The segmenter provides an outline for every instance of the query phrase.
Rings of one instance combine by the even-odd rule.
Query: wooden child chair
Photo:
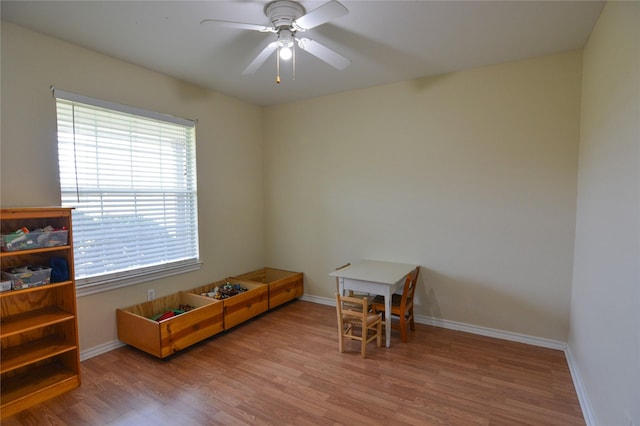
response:
[[[414,312],[414,297],[418,279],[419,271],[419,266],[406,277],[402,295],[396,294],[392,294],[391,311],[392,319],[398,318],[399,322],[392,322],[392,328],[400,329],[401,335],[401,339],[405,344],[407,341],[407,324],[412,331],[415,331]],[[376,296],[372,302],[372,311],[378,313],[382,313],[382,318],[386,314],[384,300],[383,296]]]
[[[344,338],[361,341],[361,357],[365,359],[366,345],[373,340],[377,339],[377,347],[380,347],[382,343],[382,323],[380,314],[368,312],[368,301],[366,297],[361,298],[345,296],[336,293],[336,302],[339,338],[339,351],[344,353]],[[360,335],[353,333],[356,328],[360,328]]]

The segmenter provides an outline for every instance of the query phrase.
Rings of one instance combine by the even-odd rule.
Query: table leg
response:
[[[391,331],[391,304],[392,294],[389,288],[385,293],[384,297],[385,309],[385,337],[386,347],[388,348],[390,347]]]

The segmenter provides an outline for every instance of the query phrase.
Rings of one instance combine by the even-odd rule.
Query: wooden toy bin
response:
[[[224,329],[227,330],[247,320],[267,311],[269,307],[268,300],[268,288],[265,284],[231,278],[216,282],[190,290],[189,292],[199,296],[204,293],[213,292],[214,288],[218,287],[222,288],[228,281],[231,284],[239,284],[248,290],[228,298],[219,300],[223,304],[224,320]]]
[[[303,273],[284,270],[274,268],[267,267],[239,275],[229,278],[232,280],[245,280],[267,284],[269,289],[269,309],[271,309],[296,298],[300,297],[304,294],[303,279]]]
[[[188,292],[181,292],[129,307],[116,310],[118,336],[119,340],[159,358],[164,358],[189,346],[223,331],[223,305],[221,301],[195,295]],[[180,305],[191,305],[194,309],[159,322],[149,318],[176,308]]]

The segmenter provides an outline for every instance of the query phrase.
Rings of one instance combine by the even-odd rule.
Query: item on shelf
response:
[[[27,266],[15,267],[5,270],[1,274],[2,278],[11,280],[12,284],[11,285],[14,290],[40,286],[50,283],[51,268],[35,265],[25,265]]]
[[[50,278],[52,283],[62,282],[66,281],[70,279],[69,274],[68,261],[63,257],[51,257],[49,261],[49,265],[52,269]]]
[[[55,228],[52,226],[48,225],[44,227],[31,230],[27,227],[21,227],[14,232],[9,234],[2,234],[0,240],[0,246],[3,251],[9,251],[28,250],[32,249],[67,245],[68,237],[68,229],[64,226],[60,228]]]
[[[12,289],[12,282],[11,280],[7,280],[5,281],[0,281],[0,292],[10,290]]]

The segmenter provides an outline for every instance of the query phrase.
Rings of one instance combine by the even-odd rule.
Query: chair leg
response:
[[[378,322],[377,327],[377,347],[381,347],[382,343],[382,322]]]
[[[400,323],[401,339],[403,343],[407,343],[407,327],[406,320],[403,315],[400,318]]]
[[[339,328],[339,352],[342,353],[344,352],[344,345],[345,335],[352,334],[352,329],[351,325],[347,325],[345,330],[344,326],[341,328]]]
[[[361,344],[361,358],[365,358],[366,356],[365,351],[366,353],[366,347],[368,335],[368,329],[367,327],[363,325],[362,335]]]

